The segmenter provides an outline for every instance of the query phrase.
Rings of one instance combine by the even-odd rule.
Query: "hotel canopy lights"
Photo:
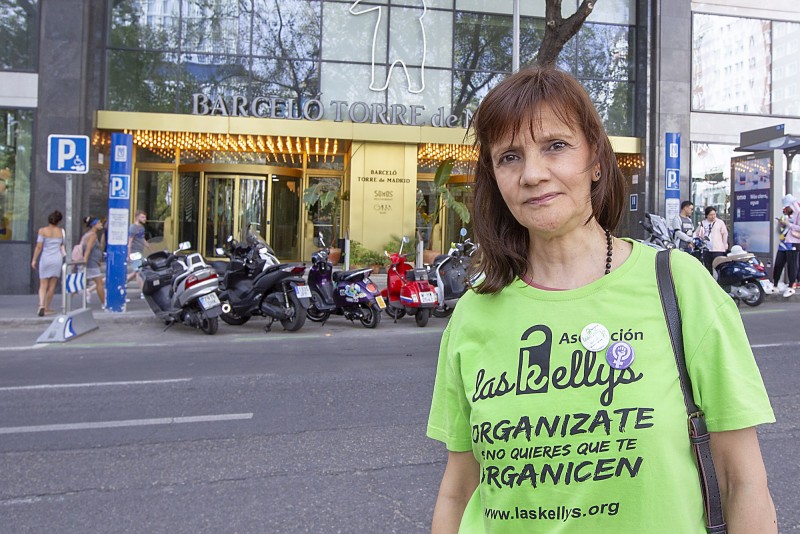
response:
[[[228,134],[142,130],[122,130],[133,136],[133,144],[166,158],[175,157],[175,150],[179,149],[183,153],[191,153],[197,155],[207,155],[224,152],[237,153],[253,153],[266,155],[266,161],[294,161],[298,157],[298,163],[302,165],[301,155],[306,154],[310,157],[315,157],[317,161],[343,155],[347,148],[347,142],[341,142],[337,139],[263,135]],[[111,132],[96,130],[93,139],[93,145],[99,149],[109,148],[111,141]]]

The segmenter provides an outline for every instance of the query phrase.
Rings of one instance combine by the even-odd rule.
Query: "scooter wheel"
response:
[[[446,318],[450,316],[454,311],[454,307],[451,307],[446,305],[443,307],[437,307],[432,310],[432,316],[439,318]]]
[[[314,291],[313,290],[312,295],[311,304],[306,312],[308,319],[314,322],[323,322],[327,320],[330,316],[330,312],[326,311],[321,311],[316,307],[315,302],[321,302],[322,299],[318,292]]]
[[[296,331],[300,329],[305,322],[307,314],[302,312],[304,311],[299,299],[293,291],[288,294],[290,314],[290,317],[280,320],[281,324],[286,331]]]
[[[763,302],[765,294],[763,287],[759,282],[753,281],[748,281],[743,284],[743,288],[753,295],[747,298],[741,298],[742,302],[749,306],[754,307],[759,305]]]
[[[420,327],[425,327],[427,324],[431,315],[431,308],[425,308],[423,309],[419,309],[415,315],[415,320],[416,324]]]
[[[393,319],[399,319],[406,315],[406,311],[402,308],[398,308],[388,305],[385,309],[386,313]]]
[[[212,318],[203,318],[200,323],[200,328],[204,333],[208,335],[212,335],[216,333],[218,329],[218,320],[217,316]]]
[[[246,314],[241,316],[236,314],[232,309],[231,311],[227,313],[223,311],[220,316],[225,323],[236,326],[245,324],[252,316]]]
[[[381,319],[381,309],[375,302],[370,305],[362,306],[361,310],[362,314],[360,321],[364,327],[371,329],[377,327]]]

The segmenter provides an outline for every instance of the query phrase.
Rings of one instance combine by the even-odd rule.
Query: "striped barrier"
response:
[[[70,294],[79,292],[84,291],[85,287],[85,272],[80,272],[66,275],[65,287],[66,293]]]

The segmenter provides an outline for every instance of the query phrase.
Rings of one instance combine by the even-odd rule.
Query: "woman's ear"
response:
[[[593,167],[592,170],[591,178],[593,182],[598,182],[602,176],[599,164]]]

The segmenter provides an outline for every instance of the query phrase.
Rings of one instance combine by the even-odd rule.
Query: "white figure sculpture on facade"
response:
[[[377,40],[383,13],[382,12],[384,6],[373,6],[367,7],[359,6],[363,0],[356,0],[348,11],[353,15],[362,15],[377,10],[378,14],[373,34],[371,57],[371,80],[369,88],[374,91],[382,91],[386,90],[391,79],[394,68],[398,66],[402,68],[406,79],[408,91],[413,94],[418,94],[424,91],[425,87],[424,73],[427,50],[426,36],[423,21],[427,8],[425,0],[420,0],[420,14],[418,18],[422,49],[420,57],[404,58],[389,58],[389,66],[384,84],[380,87],[376,81],[376,68]],[[419,83],[413,88],[411,77],[406,63],[410,58],[414,64],[419,59]]]

